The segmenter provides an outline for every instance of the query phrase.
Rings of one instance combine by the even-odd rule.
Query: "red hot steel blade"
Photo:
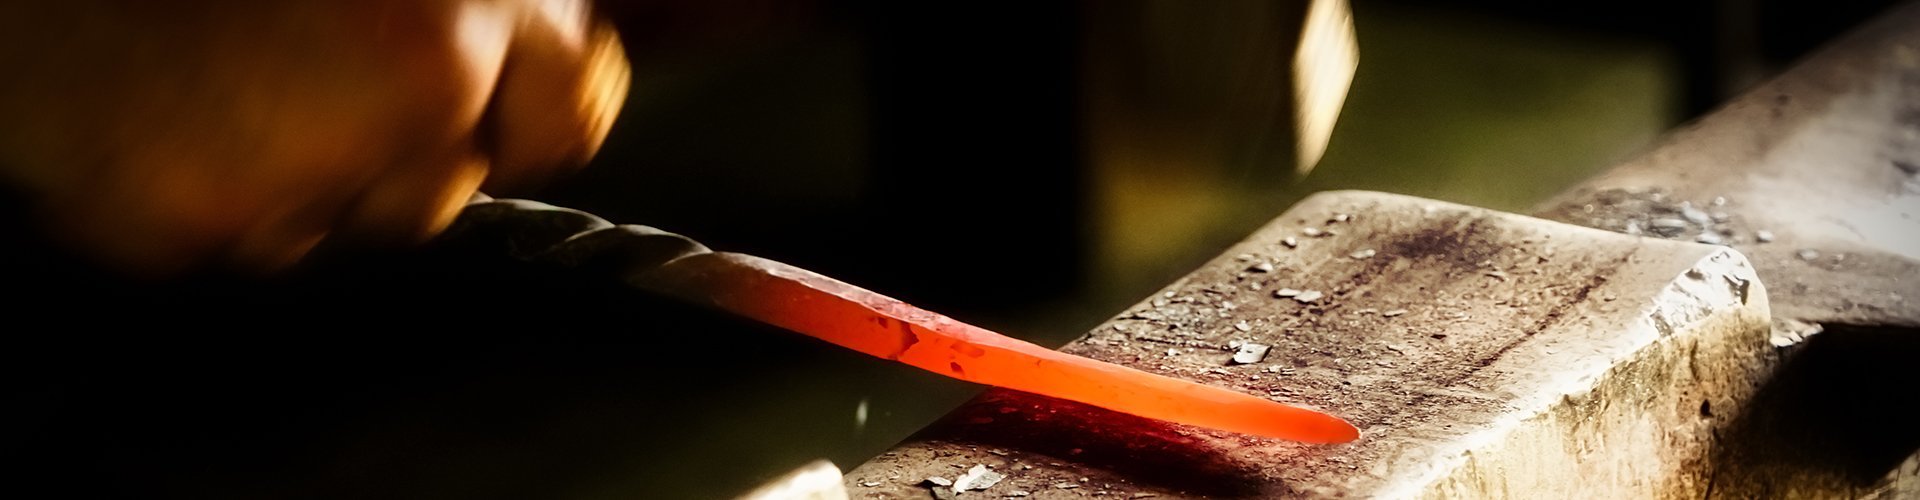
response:
[[[639,277],[634,283],[652,290],[714,307],[885,359],[894,360],[949,377],[1080,402],[1135,415],[1195,426],[1311,443],[1343,443],[1358,438],[1357,428],[1337,417],[1236,392],[1050,350],[939,315],[834,279],[767,259],[732,253],[703,253],[674,260]]]

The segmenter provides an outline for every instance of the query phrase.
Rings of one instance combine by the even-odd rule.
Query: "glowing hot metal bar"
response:
[[[640,276],[635,283],[655,291],[715,307],[881,358],[892,359],[953,378],[1081,402],[1135,415],[1197,426],[1312,443],[1338,443],[1356,439],[1358,429],[1337,417],[1244,394],[1050,350],[945,317],[824,276],[770,260],[734,253],[700,253],[673,260]]]

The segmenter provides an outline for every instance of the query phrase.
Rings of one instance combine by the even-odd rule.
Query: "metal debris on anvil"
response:
[[[1251,364],[1261,362],[1269,351],[1271,346],[1254,343],[1244,343],[1239,346],[1238,350],[1231,359],[1232,364]]]
[[[953,481],[952,489],[956,494],[969,490],[985,490],[1005,479],[1005,475],[989,470],[984,464],[976,464],[964,474],[960,476]]]
[[[1677,218],[1663,218],[1654,219],[1648,222],[1650,231],[1663,237],[1672,237],[1680,235],[1689,228],[1688,221]]]
[[[1814,323],[1782,318],[1775,320],[1769,342],[1776,347],[1788,347],[1794,345],[1822,332],[1825,328],[1818,323]]]
[[[1690,202],[1682,202],[1680,206],[1680,215],[1687,220],[1702,225],[1710,224],[1714,219],[1711,214],[1693,207]]]
[[[1746,242],[1768,243],[1775,238],[1771,232],[1754,232],[1750,241],[1742,237],[1749,231],[1735,228],[1735,216],[1724,210],[1707,210],[1688,201],[1672,202],[1660,188],[1614,189],[1599,193],[1597,203],[1582,205],[1580,214],[1575,215],[1584,225],[1617,230],[1627,234],[1656,236],[1662,238],[1718,245],[1728,245]],[[1703,206],[1722,207],[1728,203],[1724,197],[1717,197]]]

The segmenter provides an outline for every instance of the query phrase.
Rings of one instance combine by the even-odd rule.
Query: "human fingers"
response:
[[[593,18],[588,1],[579,0],[538,0],[531,2],[512,39],[481,133],[493,167],[484,187],[489,190],[524,189],[554,175],[584,165],[600,147],[622,105],[630,83],[630,67],[620,41],[609,23]]]

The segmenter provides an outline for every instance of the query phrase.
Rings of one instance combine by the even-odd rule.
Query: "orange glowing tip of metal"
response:
[[[1138,416],[1208,428],[1311,443],[1340,443],[1357,439],[1358,429],[1337,417],[1220,388],[1159,375],[1052,350],[976,327],[821,275],[770,260],[734,253],[703,253],[682,258],[650,271],[635,282],[648,289],[702,303],[881,358],[895,360],[948,377],[1085,403]]]

